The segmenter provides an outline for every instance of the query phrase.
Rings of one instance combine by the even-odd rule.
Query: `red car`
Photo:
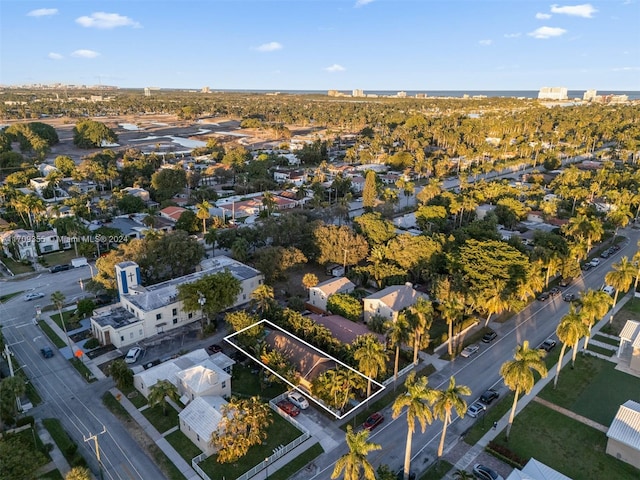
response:
[[[278,407],[287,414],[291,416],[291,417],[295,417],[299,415],[300,411],[300,409],[294,405],[294,404],[287,400],[282,400],[277,403]]]
[[[373,414],[367,418],[363,424],[363,428],[370,431],[374,429],[376,427],[383,422],[384,418],[385,417],[381,414],[379,413],[375,413]]]

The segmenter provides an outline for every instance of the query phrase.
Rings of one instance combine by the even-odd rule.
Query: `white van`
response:
[[[615,292],[615,290],[613,286],[609,285],[606,285],[601,289],[605,292],[610,295],[613,295]]]

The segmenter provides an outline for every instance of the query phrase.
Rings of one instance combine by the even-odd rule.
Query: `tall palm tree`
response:
[[[9,393],[9,398],[13,398],[13,407],[12,412],[14,418],[18,413],[18,399],[25,393],[26,389],[25,382],[22,377],[15,376],[11,376],[3,379],[0,383],[0,390],[2,390]]]
[[[462,316],[464,309],[464,304],[460,295],[455,292],[451,292],[446,299],[442,300],[440,305],[441,315],[448,325],[448,352],[451,359],[453,352],[452,344],[453,338],[453,324]]]
[[[271,310],[274,305],[275,301],[275,296],[273,288],[267,285],[263,284],[256,288],[251,295],[252,302],[254,303],[256,307],[263,315],[267,313]]]
[[[151,408],[159,405],[163,407],[163,415],[167,416],[167,397],[175,402],[179,402],[180,396],[176,386],[167,380],[160,380],[149,389],[148,401]]]
[[[638,286],[638,284],[640,280],[640,250],[638,250],[634,255],[632,259],[633,264],[636,266],[635,278],[634,285],[634,292],[637,292]],[[640,241],[638,241],[637,245],[640,249]]]
[[[525,340],[522,345],[518,345],[513,360],[508,361],[503,364],[500,369],[500,374],[503,378],[506,386],[511,390],[515,392],[514,400],[508,422],[506,436],[509,437],[519,396],[523,392],[526,394],[530,393],[535,383],[533,371],[538,372],[543,378],[547,376],[547,368],[543,360],[544,351],[529,348],[529,342]]]
[[[427,424],[431,424],[433,420],[433,414],[429,408],[428,403],[432,402],[434,395],[433,390],[428,387],[428,381],[427,377],[423,376],[416,380],[415,372],[411,372],[405,381],[406,393],[397,397],[392,406],[392,415],[394,419],[399,417],[402,412],[406,407],[407,421],[407,435],[404,464],[404,480],[408,480],[410,472],[411,452],[412,437],[415,430],[415,425],[416,419],[420,424],[423,433],[425,431]]]
[[[418,365],[418,352],[422,345],[423,337],[430,329],[432,325],[434,312],[433,305],[430,301],[424,298],[420,297],[414,305],[409,310],[410,314],[408,318],[410,323],[410,327],[414,337],[414,352],[413,361],[414,365]]]
[[[605,282],[614,287],[615,293],[613,301],[612,309],[616,306],[620,290],[627,291],[633,282],[636,271],[636,267],[630,262],[626,256],[621,258],[620,262],[612,264],[613,270],[605,274]],[[613,309],[610,317],[610,324],[613,321]]]
[[[597,219],[591,218],[583,214],[579,214],[576,216],[571,218],[568,224],[564,226],[565,232],[577,239],[582,239],[586,241],[586,250],[589,252],[594,241],[596,242],[602,238],[604,231],[601,221]]]
[[[367,399],[371,394],[371,381],[386,371],[386,363],[389,359],[384,345],[379,342],[375,336],[371,335],[365,335],[363,341],[354,353],[354,360],[358,362],[358,368],[362,373],[368,377],[367,392]]]
[[[387,338],[391,345],[395,347],[394,378],[397,382],[398,375],[400,350],[402,345],[408,341],[409,337],[409,326],[406,314],[405,312],[400,312],[395,321],[389,323],[389,329],[387,332]]]
[[[71,345],[71,341],[68,335],[62,311],[66,298],[64,294],[60,291],[56,291],[51,294],[51,300],[52,302],[58,310],[59,315],[60,319],[67,341],[67,342],[72,354],[74,352]]]
[[[361,480],[361,470],[365,480],[376,480],[375,471],[373,467],[367,459],[369,452],[381,449],[381,446],[367,441],[370,433],[368,430],[363,430],[354,434],[351,425],[348,425],[345,437],[349,452],[339,458],[335,465],[331,478],[336,479],[344,472],[343,480]]]
[[[451,421],[451,413],[454,408],[457,415],[463,418],[467,410],[467,404],[462,397],[471,395],[471,389],[467,386],[455,384],[455,378],[451,376],[448,388],[444,390],[435,390],[432,407],[434,416],[443,421],[443,428],[438,450],[438,458],[442,457],[445,439],[448,425]]]
[[[65,480],[91,480],[92,476],[90,471],[87,467],[78,466],[72,468],[65,477]]]
[[[554,381],[554,389],[556,388],[564,354],[567,346],[573,347],[572,361],[572,365],[574,364],[579,340],[589,332],[581,316],[572,304],[567,314],[563,316],[556,330],[556,334],[562,343],[562,347],[558,361]]]
[[[196,214],[197,218],[201,219],[202,221],[203,232],[203,236],[207,233],[206,226],[206,221],[211,217],[210,210],[213,206],[206,200],[201,203],[196,205],[197,209],[197,213]]]
[[[585,350],[587,348],[589,339],[591,334],[591,330],[596,321],[602,318],[610,308],[613,300],[609,294],[601,290],[594,290],[590,289],[582,293],[580,303],[581,304],[580,313],[581,318],[587,327],[588,331],[585,336],[584,347]]]
[[[509,302],[505,295],[506,284],[503,280],[495,279],[483,293],[483,297],[481,303],[481,308],[487,312],[487,317],[485,321],[485,327],[488,326],[491,316],[495,313],[499,314],[508,309],[509,307]]]

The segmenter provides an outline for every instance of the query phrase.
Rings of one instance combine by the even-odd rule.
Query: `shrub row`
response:
[[[519,456],[512,451],[507,447],[498,443],[491,441],[486,448],[487,452],[491,454],[497,458],[504,461],[510,465],[516,468],[523,468],[527,461],[527,460]]]

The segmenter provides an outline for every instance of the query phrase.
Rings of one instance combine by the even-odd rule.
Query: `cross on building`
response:
[[[132,284],[133,282],[134,276],[133,272],[130,272],[128,276],[129,276],[129,280]]]

